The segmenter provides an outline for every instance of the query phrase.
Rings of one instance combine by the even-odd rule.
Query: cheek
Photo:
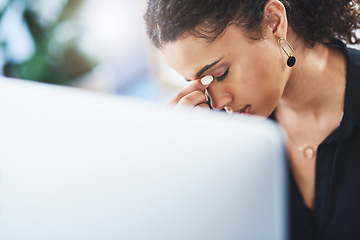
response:
[[[262,85],[265,91],[268,90],[269,92],[278,91],[282,88],[284,84],[285,72],[285,66],[283,60],[281,56],[281,52],[279,52],[279,48],[269,45],[266,49],[266,52],[263,51],[264,54],[257,54],[253,56],[252,61],[252,65],[257,67],[253,68],[254,75],[257,78],[256,83]],[[262,88],[258,85],[257,87]],[[247,67],[250,68],[250,66]]]
[[[278,104],[283,93],[285,84],[284,85],[285,80],[283,72],[279,71],[273,71],[265,70],[263,71],[259,71],[262,76],[260,80],[257,80],[254,86],[254,94],[253,103],[257,110],[259,115],[269,116],[274,109],[275,109]]]
[[[238,101],[249,104],[252,104],[253,108],[254,114],[268,117],[278,104],[283,92],[285,84],[285,76],[283,68],[277,58],[270,62],[269,58],[254,57],[251,62],[248,62],[237,75],[238,85],[236,96],[238,96]]]
[[[281,64],[278,64],[276,58],[272,61],[267,57],[255,56],[240,68],[242,69],[237,73],[235,77],[240,80],[246,88],[252,89],[252,93],[257,92],[264,92],[262,93],[269,92],[267,93],[273,92],[282,87],[284,80],[284,72]]]

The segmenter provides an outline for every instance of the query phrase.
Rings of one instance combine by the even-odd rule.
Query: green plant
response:
[[[3,22],[5,14],[16,4],[23,7],[18,9],[17,14],[21,15],[25,25],[32,38],[34,49],[32,56],[24,61],[18,62],[14,61],[11,57],[6,55],[8,44],[6,37],[1,37],[1,47],[4,57],[3,74],[6,76],[32,80],[37,81],[65,85],[69,84],[73,80],[87,73],[96,65],[96,61],[90,58],[80,51],[78,47],[79,41],[78,33],[74,19],[78,10],[82,3],[82,0],[61,0],[60,8],[53,21],[47,21],[41,18],[41,13],[36,9],[36,4],[41,4],[40,0],[8,0],[7,4],[3,8],[0,13],[0,24]],[[75,30],[75,34],[67,39],[61,39],[61,30],[70,26]]]

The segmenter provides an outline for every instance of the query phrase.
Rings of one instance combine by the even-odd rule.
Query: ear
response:
[[[288,24],[285,7],[284,6],[280,1],[276,0],[269,0],[266,4],[263,11],[264,15],[264,27],[268,29],[275,37],[280,38],[286,38]]]

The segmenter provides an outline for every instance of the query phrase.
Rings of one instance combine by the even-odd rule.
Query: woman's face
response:
[[[282,95],[286,83],[290,73],[286,63],[286,56],[282,51],[277,42],[278,40],[268,28],[263,33],[264,39],[258,40],[253,40],[246,38],[241,30],[235,26],[229,26],[214,42],[210,43],[205,39],[192,36],[185,36],[174,42],[165,44],[161,51],[165,62],[187,80],[197,80],[206,75],[212,75],[215,79],[209,86],[207,90],[211,100],[211,104],[213,108],[219,110],[224,108],[230,113],[237,113],[241,112],[249,105],[250,114],[253,114],[268,117],[276,107]]]

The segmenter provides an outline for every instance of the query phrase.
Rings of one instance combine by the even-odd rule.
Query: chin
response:
[[[252,114],[252,115],[257,116],[263,117],[266,118],[270,117],[270,116],[273,112],[275,109],[271,110],[269,110],[257,111],[255,110]]]

